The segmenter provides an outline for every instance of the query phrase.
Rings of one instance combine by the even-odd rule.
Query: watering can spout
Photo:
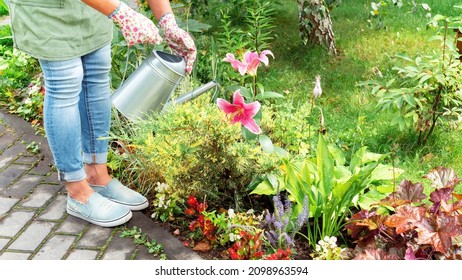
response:
[[[216,81],[211,81],[189,92],[178,97],[174,100],[167,103],[165,107],[167,107],[173,104],[181,104],[185,102],[189,101],[199,96],[215,87],[220,86]]]

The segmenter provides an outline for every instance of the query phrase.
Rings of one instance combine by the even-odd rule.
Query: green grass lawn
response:
[[[391,75],[391,68],[399,62],[393,56],[398,53],[404,52],[410,55],[425,54],[437,49],[439,45],[429,40],[435,34],[435,30],[428,30],[425,24],[429,21],[425,16],[426,12],[420,6],[414,13],[409,5],[401,8],[390,6],[383,8],[383,28],[379,29],[375,28],[368,23],[371,1],[343,0],[341,4],[333,9],[331,13],[339,56],[334,58],[329,56],[321,47],[302,45],[298,32],[298,9],[296,1],[283,1],[278,12],[277,25],[275,32],[275,41],[271,44],[275,57],[271,66],[261,76],[267,90],[289,93],[287,97],[302,101],[310,99],[316,74],[322,76],[323,95],[318,104],[323,108],[328,134],[331,140],[341,144],[347,149],[353,149],[362,146],[368,146],[370,150],[380,153],[390,153],[396,143],[394,160],[396,165],[406,170],[402,177],[422,182],[421,176],[432,168],[440,165],[453,168],[462,177],[462,134],[460,130],[445,130],[441,127],[436,130],[431,139],[424,147],[416,146],[416,135],[412,130],[408,133],[399,132],[397,128],[390,126],[390,115],[386,113],[379,113],[375,110],[376,98],[356,85],[373,77],[372,68],[378,68],[386,78]],[[460,11],[452,6],[458,4],[459,0],[428,0],[432,15],[441,14],[448,16],[457,16]]]

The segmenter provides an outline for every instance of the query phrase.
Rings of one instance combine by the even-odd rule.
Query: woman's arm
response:
[[[102,13],[108,16],[119,6],[120,0],[107,0],[103,1],[99,0],[80,0],[84,3],[88,5]],[[164,14],[168,13],[172,13],[172,9],[169,0],[148,0],[149,6],[156,20],[159,20]]]
[[[172,13],[172,9],[169,0],[148,0],[148,3],[151,10],[156,20],[159,20],[161,17],[167,13]]]
[[[119,0],[103,0],[105,1],[97,0],[82,0],[80,1],[95,9],[107,16],[108,16],[119,6],[120,2]]]

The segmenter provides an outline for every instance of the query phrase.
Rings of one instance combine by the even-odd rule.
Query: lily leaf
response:
[[[275,149],[274,150],[274,146],[270,138],[266,135],[261,134],[260,136],[259,134],[259,141],[263,151],[267,153],[273,153]]]
[[[267,91],[269,92],[262,92],[258,94],[257,94],[256,98],[257,100],[261,100],[273,98],[283,98],[285,97],[281,94],[276,92]]]

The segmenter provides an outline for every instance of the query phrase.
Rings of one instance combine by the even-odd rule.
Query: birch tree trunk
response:
[[[309,43],[312,44],[317,44],[326,47],[331,55],[337,55],[337,52],[332,24],[329,10],[324,0],[298,0],[299,12],[299,25],[300,35],[305,45]]]

